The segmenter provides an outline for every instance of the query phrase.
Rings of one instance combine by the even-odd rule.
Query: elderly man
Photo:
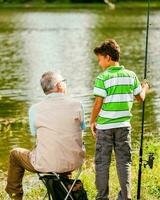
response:
[[[21,200],[23,196],[22,181],[24,174],[25,169],[32,172],[55,172],[59,173],[70,172],[74,170],[79,167],[82,163],[84,158],[84,152],[82,146],[82,130],[85,126],[82,106],[80,102],[69,97],[65,95],[66,91],[66,84],[64,79],[59,73],[48,72],[43,74],[40,81],[43,90],[46,96],[42,101],[32,106],[29,111],[29,121],[32,134],[36,135],[36,146],[34,150],[30,152],[31,151],[21,148],[16,148],[11,151],[10,156],[9,162],[8,177],[7,182],[6,191],[12,199]]]

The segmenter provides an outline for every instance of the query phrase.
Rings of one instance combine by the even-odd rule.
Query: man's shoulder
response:
[[[29,111],[30,112],[35,111],[35,109],[39,106],[41,106],[42,101],[35,103],[30,106]]]
[[[66,101],[71,104],[73,104],[81,106],[82,105],[81,101],[80,101],[74,97],[70,96],[67,96],[63,99]]]

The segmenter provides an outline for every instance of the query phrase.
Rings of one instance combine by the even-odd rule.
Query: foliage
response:
[[[30,2],[32,0],[2,0],[3,3],[23,3]]]
[[[36,3],[40,2],[53,3],[104,3],[104,0],[39,0],[41,1],[35,0],[0,0],[0,3],[23,3],[32,2]],[[136,2],[133,0],[110,0],[110,2],[114,3],[121,2]],[[138,1],[144,2],[147,0],[140,0]],[[153,1],[157,1],[159,0],[155,0]]]
[[[103,3],[105,1],[103,0],[70,0],[71,3],[95,3],[95,2],[99,3]]]

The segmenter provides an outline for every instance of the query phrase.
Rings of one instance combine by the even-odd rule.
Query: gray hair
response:
[[[61,74],[54,72],[49,71],[49,72],[44,73],[41,78],[40,81],[41,86],[45,94],[46,94],[50,91],[54,89],[54,88],[57,84],[59,82],[63,80],[63,76],[62,78]]]

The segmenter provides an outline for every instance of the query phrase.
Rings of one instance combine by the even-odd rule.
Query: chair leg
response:
[[[64,200],[67,200],[70,195],[73,188],[80,175],[82,171],[82,166],[81,166],[78,171],[78,173],[70,189],[69,190],[67,195]]]
[[[60,179],[58,175],[55,173],[54,173],[57,178],[60,182],[67,194],[67,198],[67,200],[69,196],[71,199],[72,200],[74,200],[71,194],[70,195],[71,191],[68,195],[68,190],[64,184]],[[65,200],[66,198],[64,199]]]
[[[43,200],[45,200],[48,194],[47,192],[43,198]]]
[[[55,173],[53,173],[57,178],[60,182],[67,194],[64,200],[66,200],[70,197],[71,200],[74,200],[71,194],[71,192],[82,171],[82,164],[78,171],[77,175],[72,185],[71,184],[71,188],[70,188],[68,192],[68,190],[64,184],[60,179],[58,175]],[[39,179],[40,177],[43,183],[46,187],[47,188],[47,192],[44,197],[43,200],[45,200],[45,199],[47,196],[48,195],[49,200],[54,200],[54,199],[49,190],[47,187],[46,183],[43,179],[43,177],[42,179],[38,173]]]
[[[45,200],[45,199],[48,195],[49,200],[51,200],[51,195],[48,189],[47,190],[47,191],[43,199],[44,200]],[[46,186],[47,189],[47,186],[44,180],[42,179],[43,184]]]

